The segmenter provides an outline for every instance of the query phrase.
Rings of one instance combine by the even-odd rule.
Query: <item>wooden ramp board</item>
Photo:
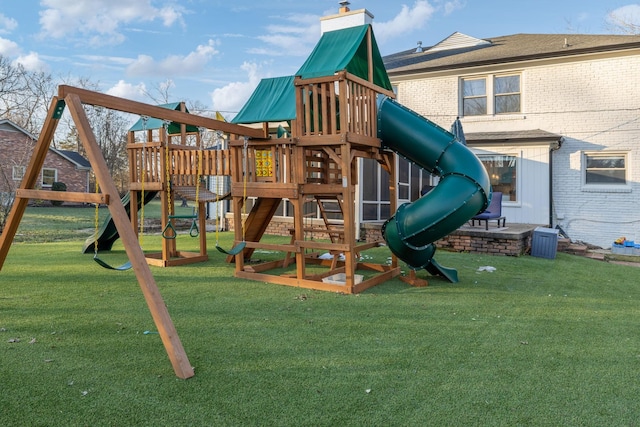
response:
[[[244,222],[243,229],[244,240],[250,242],[258,242],[263,236],[282,199],[272,198],[257,198],[251,210],[251,211]],[[255,249],[247,245],[243,252],[244,259],[250,259]],[[227,262],[232,262],[235,258],[231,255],[227,257]]]

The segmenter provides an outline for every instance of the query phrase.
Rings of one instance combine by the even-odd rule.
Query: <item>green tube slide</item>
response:
[[[94,234],[87,238],[83,246],[82,253],[88,253],[93,252],[97,241],[98,247],[98,251],[110,251],[115,241],[120,237],[114,221],[109,214],[101,226]],[[121,199],[126,212],[130,214],[131,205],[130,198],[130,192],[127,192]],[[148,191],[144,193],[144,203],[145,205],[155,198],[157,191]],[[137,210],[139,211],[141,207],[141,203],[138,203]],[[140,199],[140,192],[138,192],[138,196]]]
[[[419,166],[440,177],[439,184],[427,194],[414,202],[401,205],[393,216],[384,223],[382,231],[385,240],[391,251],[413,269],[425,269],[432,274],[443,276],[452,282],[457,282],[457,271],[441,266],[433,259],[436,249],[434,242],[451,233],[478,213],[484,211],[490,202],[491,190],[490,181],[486,170],[480,161],[467,147],[456,140],[454,135],[434,123],[387,97],[381,97],[378,102],[378,136],[382,141],[383,146],[396,152]]]

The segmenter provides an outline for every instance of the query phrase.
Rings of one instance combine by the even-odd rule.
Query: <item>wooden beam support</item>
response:
[[[148,265],[144,254],[134,233],[131,233],[131,224],[123,204],[119,198],[115,198],[109,206],[109,210],[121,238],[128,257],[131,263],[152,316],[175,372],[178,377],[185,379],[194,375],[193,369],[182,346],[176,330]],[[108,168],[91,128],[79,95],[75,93],[69,93],[65,98],[79,135],[98,181],[107,194],[118,194],[116,186],[108,172]]]
[[[69,95],[73,94],[79,97],[81,103],[86,104],[105,107],[114,110],[161,119],[170,120],[177,123],[202,127],[213,130],[218,130],[223,132],[245,136],[252,138],[264,138],[263,129],[255,129],[244,126],[192,114],[175,110],[171,110],[164,108],[88,90],[65,85],[59,86],[59,98],[65,98]]]
[[[94,203],[108,205],[110,200],[109,194],[99,193],[65,192],[57,191],[22,189],[18,189],[16,192],[16,198],[63,201],[79,203]]]
[[[53,97],[45,121],[24,176],[19,189],[32,189],[35,185],[45,160],[48,150],[56,129],[63,109],[64,103],[56,97]],[[1,270],[16,233],[28,203],[28,199],[24,198],[18,198],[14,203],[11,210],[6,224],[0,237],[0,270]]]

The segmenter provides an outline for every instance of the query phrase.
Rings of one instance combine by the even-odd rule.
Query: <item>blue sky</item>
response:
[[[86,77],[99,85],[101,91],[119,96],[149,102],[145,94],[168,82],[173,101],[183,100],[196,101],[229,117],[239,110],[261,78],[294,74],[320,37],[319,17],[338,13],[338,0],[224,0],[0,0],[0,55],[33,70],[44,70],[63,82]],[[413,48],[420,39],[425,47],[434,44],[456,31],[480,38],[520,33],[611,33],[608,17],[613,13],[623,13],[640,24],[640,3],[623,0],[351,0],[350,10],[366,8],[374,15],[374,32],[383,55]]]

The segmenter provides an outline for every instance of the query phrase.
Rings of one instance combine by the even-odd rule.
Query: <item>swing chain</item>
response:
[[[249,171],[248,168],[248,137],[244,135],[244,142],[243,146],[244,156],[244,167],[243,192],[243,196],[242,219],[242,231],[243,243],[245,240],[246,226],[246,216],[247,194],[247,183]]]
[[[99,224],[99,202],[95,202],[94,224],[94,228],[95,232],[94,233],[95,237],[94,244],[94,258],[98,256]],[[98,180],[96,175],[94,173],[95,185],[95,193],[98,194],[99,192],[99,185]]]
[[[173,211],[171,197],[171,175],[170,171],[171,167],[170,148],[168,129],[170,121],[165,119],[163,122],[163,135],[165,146],[165,180],[167,204],[167,212],[168,214],[167,223],[162,232],[162,237],[166,239],[175,239],[177,234],[172,222]]]
[[[145,191],[146,167],[147,169],[146,160],[146,146],[148,138],[147,125],[149,118],[148,116],[141,116],[142,124],[142,129],[144,134],[143,138],[143,142],[141,156],[141,200],[138,200],[138,203],[141,203],[140,208],[139,242],[141,247],[143,246],[144,232],[145,208]]]

